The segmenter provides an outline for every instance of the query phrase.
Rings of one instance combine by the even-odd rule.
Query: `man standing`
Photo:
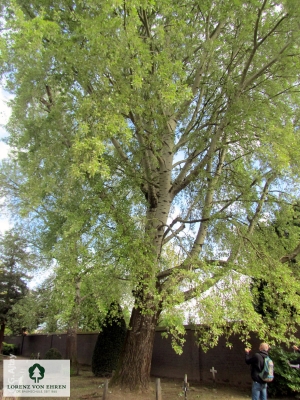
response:
[[[251,365],[251,377],[253,381],[252,386],[252,400],[267,400],[267,383],[262,380],[259,376],[259,373],[263,370],[264,364],[264,360],[268,355],[269,345],[266,343],[261,343],[259,347],[259,351],[252,356],[250,355],[251,348],[245,348],[245,360],[248,365]]]

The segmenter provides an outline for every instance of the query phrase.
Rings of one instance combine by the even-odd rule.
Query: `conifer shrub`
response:
[[[52,360],[58,359],[62,359],[62,355],[59,351],[58,349],[54,348],[50,348],[45,354],[45,359]]]
[[[126,336],[126,323],[120,306],[113,303],[110,307],[109,311],[103,323],[102,330],[99,334],[96,342],[92,358],[92,371],[95,376],[110,376],[114,370],[116,370]]]

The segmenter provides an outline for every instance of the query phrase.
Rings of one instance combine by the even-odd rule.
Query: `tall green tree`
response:
[[[288,262],[283,262],[271,253],[257,233],[256,226],[262,220],[272,220],[278,203],[289,200],[299,171],[299,9],[297,0],[237,0],[233,2],[188,0],[183,3],[177,0],[149,1],[5,0],[2,6],[3,25],[1,48],[3,59],[1,69],[8,88],[14,95],[12,116],[8,126],[13,153],[10,168],[14,162],[21,171],[19,202],[25,213],[37,206],[42,217],[44,203],[52,203],[60,218],[68,221],[69,229],[77,232],[81,224],[89,221],[91,232],[95,225],[107,230],[106,243],[111,246],[111,259],[116,266],[114,273],[121,279],[130,279],[133,291],[134,304],[121,365],[114,380],[132,388],[148,386],[155,329],[163,310],[169,310],[194,297],[201,304],[197,311],[201,319],[203,310],[215,339],[223,332],[240,332],[244,339],[253,329],[266,339],[283,340],[299,321],[299,280],[290,283],[293,273]],[[253,307],[250,290],[241,290],[241,283],[232,285],[233,276],[252,279],[264,277],[281,291],[289,290],[290,300],[297,311],[293,319],[289,314],[278,322],[263,320]],[[215,290],[218,284],[223,292],[223,296],[204,296],[208,289]],[[170,246],[178,250],[178,258],[168,257]]]
[[[94,329],[99,330],[102,321],[101,308],[105,309],[113,301],[119,301],[121,297],[129,291],[126,287],[126,278],[117,272],[116,263],[112,262],[111,243],[105,225],[107,218],[103,213],[103,207],[97,207],[97,218],[92,222],[93,215],[89,209],[89,205],[85,203],[87,190],[77,185],[75,196],[67,196],[64,201],[58,196],[51,196],[44,198],[42,208],[31,202],[26,210],[27,217],[20,220],[18,216],[24,214],[24,207],[20,201],[23,177],[19,169],[10,168],[8,163],[3,161],[1,174],[3,183],[0,192],[2,196],[9,200],[5,207],[17,215],[17,221],[19,227],[24,226],[31,231],[31,239],[39,248],[49,263],[48,273],[53,272],[52,276],[44,283],[36,293],[36,304],[32,304],[34,308],[29,319],[29,326],[37,318],[36,313],[41,314],[44,321],[43,326],[48,332],[50,328],[67,331],[67,340],[65,357],[71,360],[72,370],[78,372],[77,349],[77,336],[78,330],[94,326]],[[23,315],[23,305],[29,303],[33,296],[29,296],[22,304],[18,305],[18,313]],[[45,309],[47,316],[43,317]],[[16,321],[11,319],[14,326]],[[53,261],[51,266],[49,260]],[[37,303],[40,307],[36,308]]]
[[[0,353],[1,351],[5,328],[9,315],[12,311],[15,304],[23,298],[24,298],[28,291],[29,272],[33,267],[34,258],[28,249],[28,243],[19,235],[15,232],[9,231],[0,236]]]

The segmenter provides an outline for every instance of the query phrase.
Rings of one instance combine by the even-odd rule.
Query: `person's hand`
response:
[[[251,351],[251,348],[245,348],[245,352],[248,353]]]
[[[298,351],[300,349],[295,345],[292,346],[293,349]]]

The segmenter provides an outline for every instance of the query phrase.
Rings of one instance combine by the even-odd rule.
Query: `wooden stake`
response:
[[[106,378],[104,385],[103,395],[102,399],[104,400],[107,400],[108,398],[108,382],[109,382]]]
[[[160,378],[157,378],[156,381],[156,400],[162,400],[161,393],[161,389]]]
[[[184,396],[186,400],[187,397],[187,393],[189,386],[189,384],[187,380],[187,374],[185,374],[184,381],[183,389],[184,391]]]

